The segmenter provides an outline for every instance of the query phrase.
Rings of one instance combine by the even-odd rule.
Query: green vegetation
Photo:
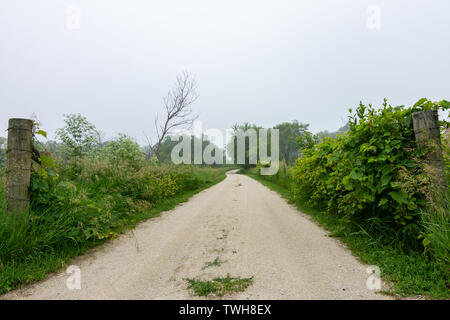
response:
[[[215,261],[210,262],[206,262],[204,266],[203,268],[202,266],[202,270],[203,270],[210,267],[217,267],[226,262],[227,261],[222,261],[219,257],[218,255],[214,260]]]
[[[246,152],[243,172],[276,191],[328,229],[332,236],[339,237],[363,262],[379,266],[383,277],[389,285],[385,292],[402,296],[423,295],[433,298],[450,298],[450,227],[448,197],[438,186],[435,171],[426,162],[427,151],[416,146],[412,123],[412,112],[424,110],[448,110],[450,105],[448,101],[434,102],[422,99],[412,107],[392,107],[385,102],[379,109],[361,104],[349,118],[348,124],[335,133],[322,132],[316,135],[307,131],[308,126],[294,121],[273,127],[280,130],[281,156],[279,171],[273,176],[260,176],[260,169],[270,163],[249,164],[249,136],[244,137]],[[72,258],[99,244],[111,239],[138,223],[187,200],[191,195],[224,179],[228,166],[169,165],[170,151],[174,143],[168,137],[161,143],[159,157],[144,153],[135,140],[123,134],[109,141],[101,141],[101,133],[81,115],[67,115],[65,127],[57,131],[60,142],[39,143],[35,138],[35,147],[40,150],[39,161],[33,163],[30,193],[32,200],[29,210],[21,215],[6,215],[4,205],[4,150],[0,149],[0,265],[0,294],[28,283],[43,279],[47,274],[69,263]],[[253,279],[232,278],[228,276],[210,281],[187,279],[190,289],[202,296],[213,294],[221,296],[229,292],[242,291],[251,284]],[[450,181],[450,135],[447,121],[442,121],[441,126],[447,181]],[[236,151],[236,141],[244,130],[261,128],[247,123],[241,126],[235,125],[234,148],[227,151]],[[204,268],[218,266],[223,262],[217,257],[214,261],[206,263]],[[225,239],[229,233],[223,229],[218,239]],[[36,125],[34,133],[46,136]],[[270,155],[270,129],[268,129],[268,150]]]
[[[185,279],[189,284],[187,288],[192,290],[196,295],[201,296],[205,296],[215,295],[221,297],[227,294],[244,291],[248,287],[253,283],[253,277],[247,278],[239,278],[241,277],[234,278],[227,274],[226,278],[216,278],[211,281],[205,281],[197,279]]]
[[[326,132],[321,132],[316,135],[312,135],[308,130],[309,124],[300,123],[296,120],[289,122],[284,122],[273,127],[267,129],[267,149],[268,155],[271,154],[271,135],[272,129],[277,129],[279,133],[279,160],[288,165],[293,165],[301,154],[299,147],[299,137],[304,137],[304,139],[309,139],[312,145],[327,137],[335,137],[338,133],[347,131],[347,125],[335,132],[330,133]],[[259,151],[259,146],[260,134],[259,130],[265,128],[249,123],[245,123],[241,125],[237,124],[233,126],[233,130],[231,138],[226,147],[229,155],[235,155],[234,159],[234,163],[238,163],[237,152],[239,141],[245,142],[244,147],[245,154],[243,164],[238,165],[244,169],[254,168],[257,162],[261,161]],[[256,159],[250,159],[251,151],[256,151]],[[252,135],[251,130],[255,130],[254,135]],[[250,144],[253,139],[254,145]]]
[[[424,110],[448,110],[450,104],[446,101],[435,103],[422,99],[411,108],[389,106],[386,102],[380,110],[361,104],[350,118],[348,132],[333,138],[321,138],[308,133],[299,137],[299,143],[303,156],[297,160],[293,169],[282,164],[278,173],[273,176],[259,176],[260,164],[245,173],[279,192],[291,202],[296,204],[305,212],[310,214],[336,236],[341,238],[362,261],[379,266],[385,279],[391,283],[390,293],[402,295],[424,295],[437,298],[449,298],[450,246],[449,237],[450,229],[448,203],[444,200],[449,194],[442,194],[436,186],[435,173],[425,162],[426,151],[416,147],[411,116],[413,112]],[[447,169],[449,160],[447,135],[444,139],[444,153]],[[448,122],[442,121],[442,129],[448,128]]]
[[[244,163],[238,165],[244,169],[248,169],[255,166],[252,161],[258,159],[250,159],[251,152],[251,148],[255,148],[259,151],[259,139],[258,130],[263,128],[249,123],[245,123],[242,125],[235,125],[231,128],[233,129],[232,136],[226,147],[228,155],[233,155],[233,160],[235,164],[243,160],[238,159],[238,154],[237,150],[240,143],[243,143],[245,155],[244,153],[243,157]],[[255,135],[250,134],[252,130],[255,130]],[[250,144],[253,140],[254,145]],[[268,151],[270,148],[268,145]],[[270,141],[270,138],[267,140]]]
[[[79,114],[70,114],[65,116],[65,127],[58,129],[56,133],[64,146],[63,151],[66,158],[73,158],[92,153],[96,149],[96,145],[98,141],[98,132],[93,124],[89,123],[87,119]]]
[[[279,130],[279,156],[280,160],[290,165],[292,165],[300,155],[300,151],[298,149],[297,141],[297,137],[303,135],[308,129],[309,125],[301,123],[295,120],[291,122],[285,122],[277,125],[273,128]]]
[[[224,179],[228,167],[214,168],[185,165],[162,165],[146,160],[137,143],[125,135],[99,145],[93,141],[94,126],[88,123],[86,119],[79,116],[67,116],[66,126],[58,132],[62,135],[57,150],[62,150],[60,154],[52,155],[44,151],[42,144],[35,144],[41,150],[40,163],[33,163],[31,186],[31,195],[32,201],[28,211],[19,215],[6,214],[4,206],[3,170],[0,170],[0,177],[2,181],[0,188],[0,294],[28,283],[43,279],[47,274],[68,264],[72,258],[109,239],[113,239],[139,222],[158,215],[162,211],[173,208],[176,204],[185,201],[192,195]]]
[[[367,107],[361,104],[350,118],[350,130],[344,135],[339,136],[335,139],[325,139],[320,143],[302,150],[304,157],[298,159],[293,170],[293,192],[297,199],[310,205],[340,216],[344,225],[357,225],[375,237],[397,238],[407,248],[417,249],[421,244],[417,241],[421,231],[419,224],[420,219],[419,208],[424,208],[427,201],[426,190],[431,183],[430,176],[422,162],[425,152],[416,146],[412,124],[412,113],[428,108],[437,110],[448,106],[446,102],[435,104],[422,101],[411,108],[391,107],[385,102],[382,108],[376,109],[371,106]]]
[[[6,143],[7,139],[2,137],[0,137],[0,172],[4,170],[5,169],[6,161]]]
[[[201,145],[201,151],[203,155],[207,147],[211,148],[214,147],[211,152],[211,156],[215,158],[216,150],[221,153],[222,162],[225,164],[226,163],[225,152],[214,144],[208,140],[206,136],[203,136],[202,139],[199,138],[194,135],[190,136],[191,146],[191,163],[194,163],[194,155],[195,145]],[[157,158],[160,163],[171,163],[171,153],[173,149],[180,141],[172,141],[172,137],[168,137],[163,140],[160,147]],[[216,167],[221,166],[213,163],[212,167]],[[203,161],[202,165],[205,165],[204,158]]]

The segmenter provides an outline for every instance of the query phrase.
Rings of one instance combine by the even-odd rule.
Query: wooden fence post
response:
[[[436,170],[438,181],[444,192],[445,197],[447,193],[447,180],[442,150],[438,112],[437,110],[425,110],[427,111],[416,112],[412,114],[413,122],[413,126],[417,143],[421,147],[429,150],[427,157],[427,163]]]
[[[28,209],[29,201],[29,192],[32,158],[32,133],[33,121],[26,119],[9,119],[7,147],[6,172],[5,194],[6,208],[7,212],[12,213],[21,213]]]

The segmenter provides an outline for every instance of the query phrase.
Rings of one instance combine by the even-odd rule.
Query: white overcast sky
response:
[[[154,136],[153,120],[156,113],[161,110],[163,97],[172,86],[176,76],[186,69],[197,77],[199,97],[194,107],[206,128],[227,129],[235,123],[250,122],[269,127],[292,119],[311,124],[312,131],[335,130],[346,122],[348,108],[357,106],[360,101],[380,105],[385,97],[393,104],[411,105],[423,96],[436,100],[450,99],[450,1],[378,0],[308,0],[220,0],[71,0],[0,0],[0,136],[6,136],[7,118],[36,116],[52,139],[55,128],[63,127],[63,113],[82,113],[110,138],[120,132],[136,137],[141,144],[145,142],[144,133]],[[380,8],[380,30],[369,29],[367,9],[371,4]],[[77,6],[81,12],[80,29],[67,28],[69,6]]]

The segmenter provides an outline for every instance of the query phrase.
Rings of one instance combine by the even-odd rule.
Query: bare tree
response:
[[[162,143],[166,137],[172,133],[174,129],[186,127],[190,127],[195,119],[197,119],[198,115],[194,115],[192,105],[197,99],[198,95],[196,91],[197,84],[195,78],[187,72],[183,72],[182,75],[177,77],[175,87],[170,91],[164,99],[165,112],[163,121],[159,121],[158,114],[155,119],[155,124],[157,135],[157,142],[153,150],[153,155],[157,156]]]

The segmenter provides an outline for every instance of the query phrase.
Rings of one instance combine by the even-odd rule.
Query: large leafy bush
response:
[[[409,109],[403,106],[393,107],[385,102],[379,109],[361,104],[349,118],[349,131],[335,139],[325,139],[320,143],[302,151],[304,156],[298,159],[293,170],[293,192],[298,200],[340,216],[344,225],[350,229],[358,228],[373,236],[389,239],[395,237],[407,247],[417,247],[421,231],[420,224],[420,209],[426,206],[425,190],[431,181],[421,165],[425,152],[416,146],[412,123],[412,113],[424,110],[449,109],[449,104],[446,100],[436,103],[422,99]]]
[[[145,159],[145,157],[138,143],[134,141],[134,139],[124,134],[119,134],[116,138],[106,143],[102,150],[102,156],[108,159],[113,162],[120,162],[122,161],[136,168],[143,165],[142,164]]]

